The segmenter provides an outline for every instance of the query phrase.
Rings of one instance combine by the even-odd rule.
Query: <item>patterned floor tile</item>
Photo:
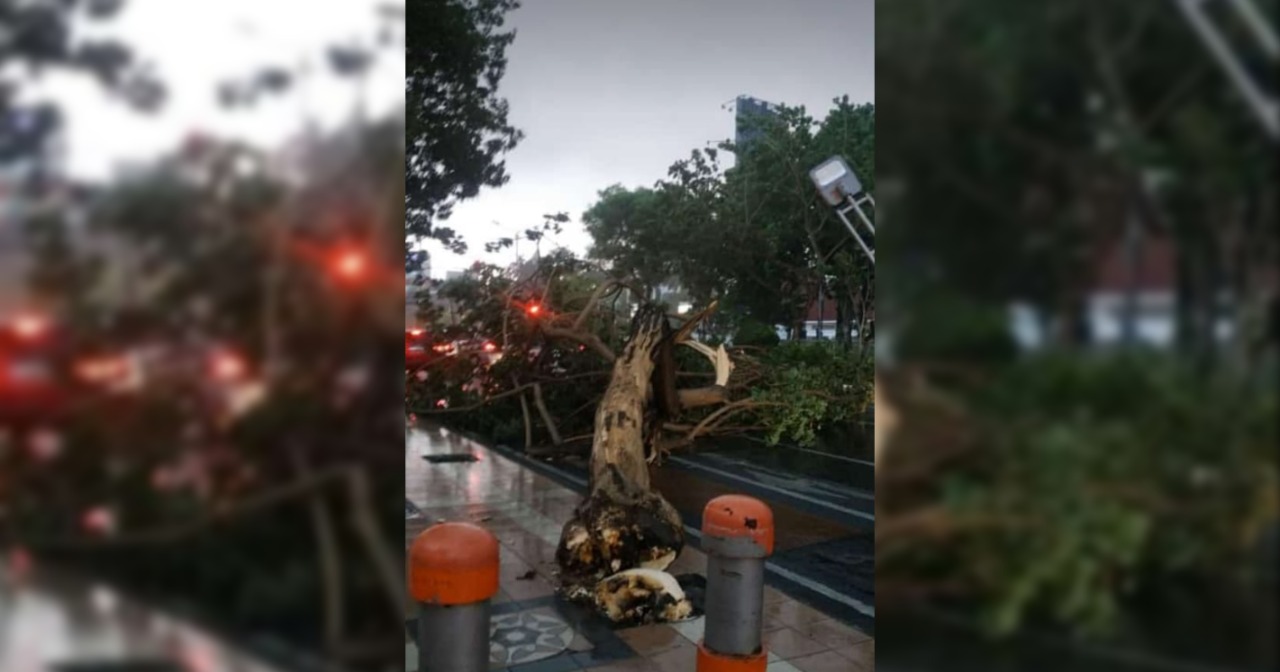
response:
[[[573,641],[576,634],[565,621],[550,615],[533,611],[527,611],[518,613],[498,616],[491,621],[491,661],[511,666],[549,658],[565,651]]]

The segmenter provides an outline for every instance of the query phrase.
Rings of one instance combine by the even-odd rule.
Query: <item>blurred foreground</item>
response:
[[[204,109],[183,138],[145,159],[130,157],[108,178],[82,176],[71,168],[114,143],[85,141],[74,129],[98,116],[36,80],[16,77],[0,100],[6,144],[0,223],[0,442],[0,551],[32,572],[34,582],[0,591],[0,669],[38,669],[69,639],[89,647],[93,637],[122,637],[111,646],[139,656],[157,650],[147,622],[175,613],[286,669],[386,669],[400,662],[403,567],[399,554],[402,427],[399,334],[403,318],[404,121],[401,103],[375,113],[366,80],[376,75],[379,51],[398,64],[395,7],[358,3],[344,29],[364,35],[312,35],[299,47],[294,15],[286,26],[299,66],[269,56],[216,86],[194,70],[164,81],[181,115]],[[24,35],[34,25],[59,27],[0,55],[5,64],[39,65],[53,77],[89,74],[114,95],[128,78],[114,69],[157,57],[178,70],[185,53],[134,54],[154,35],[122,32],[119,42],[82,40],[79,31],[119,8],[132,27],[165,22],[164,4],[30,3],[0,11],[0,22]],[[256,115],[275,98],[293,99],[304,82],[309,102],[340,111],[320,122],[308,110],[275,133],[230,132],[224,114]],[[248,33],[276,31],[270,11],[248,12],[229,3],[221,9],[199,5],[200,15]],[[182,670],[255,669],[217,660],[212,648],[178,661]],[[31,105],[7,93],[46,98],[47,124],[31,124]],[[153,99],[157,135],[175,123]],[[77,624],[96,608],[101,627]]]

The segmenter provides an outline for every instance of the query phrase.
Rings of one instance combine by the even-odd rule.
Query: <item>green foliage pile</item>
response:
[[[1258,556],[1260,539],[1277,520],[1276,397],[1274,389],[1261,389],[1226,374],[1208,379],[1166,355],[1107,356],[1090,359],[1049,355],[1014,363],[981,383],[951,390],[962,405],[964,420],[946,431],[970,436],[967,453],[932,473],[926,484],[885,480],[879,493],[888,504],[883,524],[893,529],[895,516],[907,516],[922,501],[943,506],[945,521],[930,534],[889,535],[876,569],[886,582],[930,586],[963,596],[967,605],[978,605],[991,632],[1007,635],[1030,621],[1048,622],[1088,635],[1114,634],[1136,615],[1130,611],[1139,596],[1180,589],[1194,579],[1209,579],[1222,590],[1246,580]],[[907,430],[892,450],[905,458],[884,465],[885,475],[907,472],[916,458],[938,451],[939,445],[916,445],[924,435]]]
[[[501,396],[518,387],[539,383],[548,409],[563,437],[590,437],[596,404],[606,387],[611,365],[593,350],[571,340],[550,336],[520,308],[528,301],[539,301],[547,316],[576,316],[607,276],[561,249],[543,258],[534,274],[520,279],[495,266],[477,265],[458,278],[439,283],[434,289],[435,299],[421,304],[433,338],[452,341],[496,343],[503,359],[491,365],[482,353],[464,350],[454,357],[441,357],[406,381],[407,407],[413,412],[514,445],[524,445],[524,413],[517,395]],[[729,380],[733,402],[758,401],[725,427],[750,428],[774,442],[785,440],[810,445],[827,428],[860,423],[872,399],[873,376],[871,350],[828,341],[779,342],[771,328],[745,320],[737,336],[749,336],[746,343],[733,342],[730,353],[739,371]],[[623,296],[602,301],[585,320],[584,327],[617,352],[625,341],[633,299]],[[677,349],[677,368],[685,373],[711,375],[711,366],[702,356],[684,347]],[[534,444],[544,444],[549,437],[539,413],[530,408]],[[681,420],[695,423],[718,409],[710,407]],[[699,378],[681,378],[680,386],[697,386]]]
[[[863,421],[874,398],[874,362],[871,353],[861,353],[829,341],[807,342],[790,341],[764,352],[758,359],[764,376],[750,392],[751,399],[767,404],[755,412],[768,442],[775,444],[783,440],[802,446],[814,445],[823,431],[834,427],[854,425]]]

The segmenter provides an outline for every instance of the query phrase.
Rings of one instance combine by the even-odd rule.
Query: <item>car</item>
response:
[[[0,322],[0,425],[10,429],[44,425],[56,422],[66,414],[73,394],[73,377],[66,364],[65,344],[51,322],[32,316],[23,315]]]
[[[475,338],[456,342],[453,352],[459,354],[475,357],[486,365],[491,366],[502,359],[502,349],[493,339]]]
[[[432,360],[429,338],[423,329],[407,329],[405,335],[405,356],[406,370],[419,368],[428,364]]]

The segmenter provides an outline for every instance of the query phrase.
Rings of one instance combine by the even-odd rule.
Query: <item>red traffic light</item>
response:
[[[233,382],[242,378],[247,372],[247,363],[235,353],[224,351],[214,353],[211,363],[211,374],[217,380],[225,382]]]
[[[526,308],[526,312],[531,316],[535,317],[539,316],[542,312],[542,308],[541,304],[536,302],[531,302]]]
[[[368,260],[363,251],[357,250],[344,250],[338,257],[335,264],[335,269],[338,275],[346,279],[353,280],[362,278],[365,274],[368,266]]]

